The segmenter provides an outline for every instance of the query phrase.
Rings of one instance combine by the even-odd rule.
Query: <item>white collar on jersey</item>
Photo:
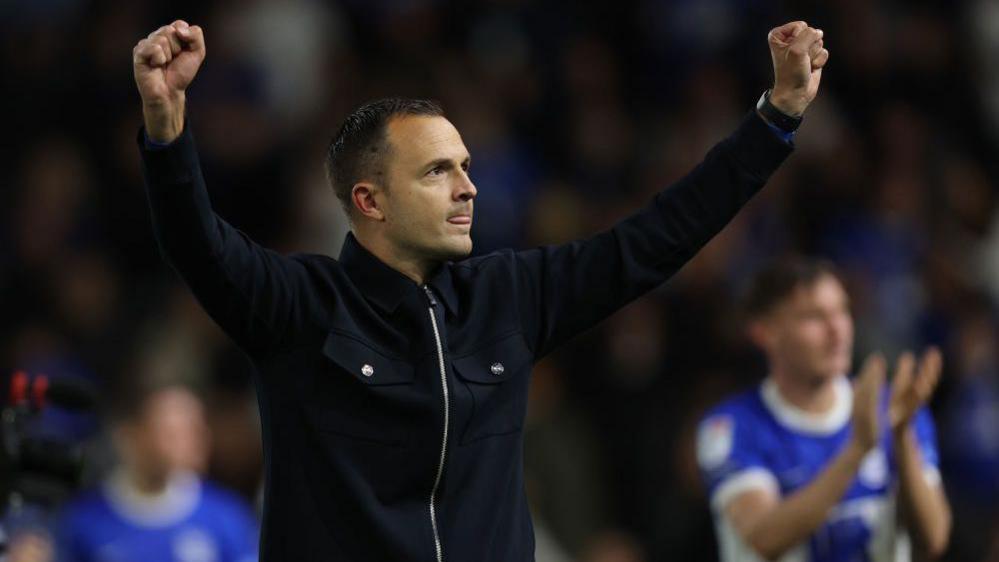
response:
[[[136,489],[123,470],[116,470],[106,480],[103,487],[104,494],[113,511],[131,524],[142,527],[157,528],[172,526],[184,520],[196,509],[201,497],[201,482],[196,474],[188,472],[179,472],[171,475],[164,490],[156,494],[148,494]]]
[[[763,382],[760,389],[761,397],[764,403],[780,424],[792,430],[815,435],[830,435],[842,429],[850,420],[853,398],[852,387],[847,377],[841,375],[833,381],[834,395],[833,407],[827,412],[818,414],[805,411],[793,405],[784,398],[772,378],[766,378]]]

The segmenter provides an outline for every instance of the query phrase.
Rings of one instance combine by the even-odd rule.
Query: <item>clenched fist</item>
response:
[[[136,84],[143,103],[143,113],[147,133],[151,139],[160,142],[170,142],[177,138],[183,130],[184,124],[185,92],[197,73],[205,57],[206,51],[203,30],[198,26],[190,26],[186,21],[178,20],[169,25],[161,27],[139,42],[133,49],[133,67]]]
[[[823,30],[810,27],[804,21],[796,21],[775,28],[767,35],[774,67],[775,81],[770,100],[773,105],[786,114],[799,117],[817,94],[823,68],[829,58],[829,51],[824,48]]]

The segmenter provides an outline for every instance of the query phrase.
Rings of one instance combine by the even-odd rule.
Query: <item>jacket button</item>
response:
[[[505,370],[504,366],[500,363],[496,362],[498,363],[495,363],[491,366],[491,370],[492,374],[497,375],[502,375]]]
[[[367,364],[364,364],[361,369],[361,373],[366,377],[371,377],[374,373],[374,369],[371,365]]]

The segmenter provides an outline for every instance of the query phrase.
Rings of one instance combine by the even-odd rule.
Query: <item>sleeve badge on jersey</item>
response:
[[[734,419],[728,415],[718,415],[705,420],[701,425],[698,432],[697,447],[697,456],[700,466],[707,471],[717,468],[727,460],[732,449],[734,438]]]

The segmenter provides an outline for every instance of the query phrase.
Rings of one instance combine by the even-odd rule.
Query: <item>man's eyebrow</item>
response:
[[[424,168],[428,169],[437,168],[435,167],[450,168],[451,166],[451,160],[447,158],[439,158],[431,161],[424,165]]]
[[[431,161],[424,165],[424,169],[431,169],[439,166],[440,167],[448,169],[452,167],[452,160],[448,158],[439,158]],[[462,160],[461,164],[466,166],[470,165],[472,156],[468,155]]]

